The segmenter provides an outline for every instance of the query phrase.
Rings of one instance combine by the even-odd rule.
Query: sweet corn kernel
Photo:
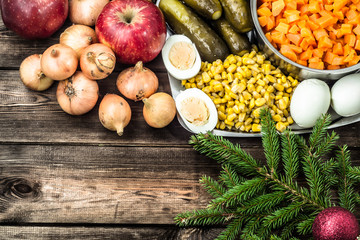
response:
[[[266,99],[264,98],[259,98],[255,100],[255,104],[257,107],[261,107],[262,106],[266,103]]]
[[[287,126],[282,122],[277,122],[275,126],[276,128],[279,132],[283,132],[286,128]]]
[[[252,129],[251,127],[252,132],[260,132],[261,130],[261,126],[258,124],[254,123],[253,125],[252,123]]]

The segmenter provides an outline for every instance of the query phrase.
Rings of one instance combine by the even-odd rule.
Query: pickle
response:
[[[213,62],[218,59],[224,59],[228,56],[229,52],[227,45],[215,31],[201,19],[198,15],[191,11],[191,9],[179,1],[177,0],[160,0],[159,7],[163,13],[167,23],[176,34],[182,34],[188,37],[195,45],[203,61]]]
[[[247,0],[220,0],[226,20],[233,26],[235,30],[241,33],[245,33],[251,31],[254,27],[254,26],[251,15],[250,8],[249,4]],[[252,0],[250,1],[254,1],[256,0]]]
[[[196,13],[205,18],[211,20],[216,20],[220,18],[222,14],[222,7],[219,1],[220,0],[183,0],[184,3],[193,9]]]
[[[231,53],[239,55],[245,50],[249,50],[251,49],[251,45],[248,38],[245,34],[239,33],[235,31],[230,23],[223,17],[221,17],[221,18],[215,21],[213,21],[213,25],[214,27],[222,38],[226,43]]]

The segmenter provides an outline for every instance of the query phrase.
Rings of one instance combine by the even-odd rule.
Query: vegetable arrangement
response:
[[[82,115],[87,113],[95,107],[99,97],[99,88],[98,81],[107,78],[114,70],[119,57],[128,57],[114,52],[114,46],[105,42],[99,42],[98,34],[94,28],[97,19],[103,8],[107,6],[107,11],[112,11],[111,6],[106,4],[111,1],[95,1],[91,0],[81,1],[70,1],[69,8],[69,17],[73,24],[64,30],[60,35],[59,42],[49,47],[41,54],[34,54],[23,60],[19,69],[20,77],[25,86],[35,91],[43,91],[49,88],[54,82],[58,82],[56,97],[62,110],[71,115]],[[148,125],[155,128],[162,128],[168,125],[174,118],[176,114],[175,102],[171,95],[161,92],[157,92],[159,83],[155,73],[143,66],[144,61],[138,61],[134,66],[124,69],[119,73],[116,84],[119,91],[124,97],[111,93],[106,94],[100,102],[98,113],[100,122],[105,128],[116,132],[119,136],[123,135],[124,129],[129,123],[131,119],[131,107],[125,98],[135,101],[143,100],[144,107],[143,116]],[[151,2],[143,0],[135,0],[128,4],[129,8],[134,10],[138,7],[150,6],[148,11],[142,14],[161,14],[160,10]],[[163,36],[154,36],[152,40],[161,43]],[[140,18],[139,13],[133,12],[132,18]],[[112,3],[119,2],[124,5],[124,0],[112,1]],[[132,25],[140,25],[135,19]],[[165,26],[164,19],[161,24]],[[117,41],[116,37],[112,36]]]
[[[41,91],[50,87],[54,82],[58,81],[57,99],[62,109],[69,114],[78,115],[84,114],[93,109],[99,98],[97,81],[108,77],[114,70],[117,63],[131,65],[118,74],[116,85],[122,99],[107,96],[107,102],[121,103],[122,114],[116,115],[106,112],[114,109],[110,103],[105,104],[99,115],[100,120],[104,127],[122,134],[132,114],[125,106],[126,99],[144,104],[143,116],[147,124],[155,128],[165,127],[173,120],[180,106],[186,106],[165,93],[155,95],[159,86],[158,77],[143,64],[153,60],[161,51],[164,64],[170,75],[180,80],[185,89],[194,88],[201,89],[211,101],[205,108],[201,105],[203,100],[189,92],[186,101],[196,105],[187,104],[190,118],[183,120],[191,131],[202,132],[215,125],[216,129],[247,132],[261,132],[259,113],[261,109],[268,108],[276,125],[276,129],[281,132],[294,122],[301,126],[312,127],[300,121],[304,118],[315,120],[332,106],[339,115],[345,116],[339,109],[344,109],[344,105],[351,105],[345,115],[355,115],[359,113],[360,86],[349,87],[349,83],[339,85],[333,95],[330,88],[326,90],[327,101],[332,103],[323,106],[310,104],[318,99],[310,90],[297,91],[296,104],[291,104],[292,96],[300,82],[296,77],[283,74],[280,69],[273,65],[257,47],[251,44],[246,33],[252,30],[254,26],[250,13],[249,4],[246,0],[204,0],[198,1],[158,0],[158,7],[151,1],[146,0],[82,1],[76,0],[69,3],[69,18],[74,24],[62,32],[58,43],[51,46],[42,53],[31,56],[24,60],[20,67],[20,77],[24,84],[31,89]],[[283,55],[296,62],[313,68],[324,69],[336,69],[356,64],[360,58],[359,6],[358,1],[332,0],[321,1],[307,0],[262,0],[262,4],[257,8],[258,19],[268,38],[279,50]],[[195,125],[200,108],[207,117],[200,126]],[[165,20],[173,34],[165,41],[166,31]],[[360,75],[350,75],[353,83]],[[216,117],[217,125],[209,120]]]

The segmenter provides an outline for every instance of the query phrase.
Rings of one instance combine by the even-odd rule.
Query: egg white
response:
[[[187,127],[194,133],[205,133],[208,131],[212,131],[216,126],[218,119],[218,115],[217,110],[215,105],[209,96],[199,89],[195,88],[189,88],[179,93],[175,100],[177,110],[181,118]],[[186,119],[181,112],[181,105],[182,101],[190,97],[194,97],[203,100],[208,109],[209,113],[209,118],[207,123],[201,126],[197,126],[186,120]]]
[[[176,34],[171,36],[166,40],[166,41],[162,49],[162,56],[164,64],[169,74],[173,76],[175,78],[179,80],[182,80],[191,78],[195,76],[199,73],[201,66],[201,58],[198,51],[196,47],[189,38],[184,35]],[[170,61],[169,59],[169,55],[171,47],[176,43],[181,41],[186,42],[192,44],[193,47],[195,51],[196,56],[195,57],[195,61],[192,67],[188,69],[184,70],[177,69]]]

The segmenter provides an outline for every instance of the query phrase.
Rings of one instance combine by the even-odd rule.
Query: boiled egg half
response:
[[[181,118],[190,131],[194,133],[205,133],[214,129],[216,126],[218,119],[217,110],[215,105],[209,96],[199,89],[195,88],[189,88],[179,93],[175,100],[177,110]]]
[[[162,49],[162,56],[164,64],[169,74],[175,78],[181,80],[188,79],[194,77],[200,71],[201,65],[201,59],[198,51],[196,47],[189,38],[184,35],[176,34],[169,37],[166,41]]]

